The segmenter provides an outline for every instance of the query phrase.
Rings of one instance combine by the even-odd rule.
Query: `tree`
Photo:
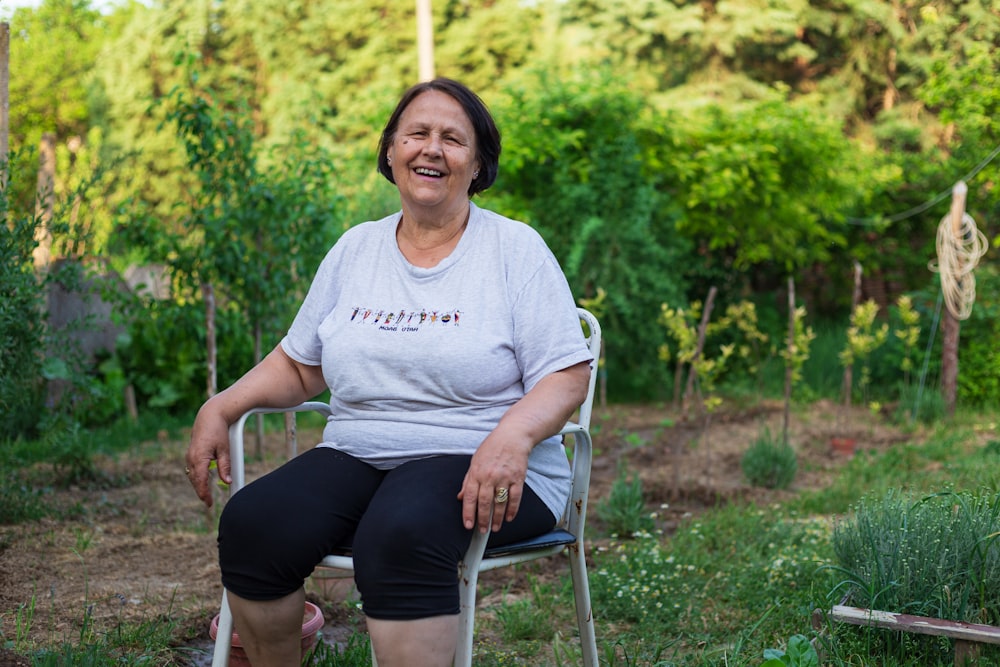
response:
[[[729,111],[715,105],[702,110],[697,117],[687,116],[683,125],[689,132],[676,143],[685,150],[664,147],[662,160],[672,171],[670,186],[682,200],[687,214],[679,220],[678,231],[715,256],[717,262],[732,263],[733,269],[742,270],[770,263],[785,274],[829,259],[831,247],[844,244],[845,218],[852,205],[857,179],[849,162],[850,148],[834,122],[816,118],[810,110],[777,102],[765,102]]]
[[[494,108],[506,137],[501,173],[489,199],[501,210],[532,225],[541,233],[559,259],[577,298],[594,297],[601,288],[607,293],[601,327],[607,331],[607,383],[618,392],[649,396],[663,390],[666,385],[663,367],[650,363],[663,340],[663,331],[651,326],[663,301],[683,302],[684,287],[683,263],[690,246],[674,231],[679,210],[676,202],[656,191],[656,176],[647,172],[644,158],[647,123],[665,132],[663,125],[643,118],[642,99],[606,71],[564,79],[538,72],[510,84]]]
[[[88,131],[90,118],[88,102],[91,91],[90,72],[108,29],[99,12],[91,9],[87,0],[46,0],[37,8],[18,8],[11,19],[10,70],[10,98],[12,102],[10,110],[11,150],[37,146],[44,132],[56,133],[57,141],[63,143],[71,136],[85,137]]]

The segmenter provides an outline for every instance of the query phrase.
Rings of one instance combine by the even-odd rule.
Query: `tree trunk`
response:
[[[695,372],[693,364],[700,355],[704,345],[705,334],[716,294],[718,289],[714,286],[709,289],[698,331],[698,337],[695,351],[692,357],[686,386],[682,400],[682,419],[686,421],[688,416],[688,402],[691,395],[696,388],[697,373]],[[679,495],[680,485],[680,469],[684,443],[678,438],[673,441],[672,445],[674,464],[674,482],[672,492],[672,500],[676,500]],[[678,365],[678,376],[675,382],[675,387],[679,386],[679,372],[681,367]]]
[[[0,25],[0,191],[5,190],[8,180],[9,138],[9,59],[10,25],[3,21]]]
[[[704,345],[707,327],[713,307],[715,297],[717,293],[717,288],[713,286],[710,289],[705,303],[698,331],[696,348],[689,366],[689,371],[687,382],[682,401],[682,408],[684,416],[686,419],[688,407],[688,402],[692,392],[696,375],[694,368],[694,363],[701,355]]]
[[[39,170],[37,179],[36,198],[36,214],[40,222],[35,230],[35,238],[37,245],[33,252],[34,263],[36,271],[42,272],[46,271],[52,260],[52,238],[50,228],[54,212],[54,195],[55,173],[55,134],[46,132],[42,137],[39,149]]]
[[[217,393],[217,363],[215,317],[216,313],[214,289],[210,283],[202,283],[201,288],[205,304],[206,320],[207,371],[207,395],[209,399]]]

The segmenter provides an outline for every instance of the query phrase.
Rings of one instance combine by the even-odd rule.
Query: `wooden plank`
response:
[[[870,626],[913,633],[950,637],[954,639],[994,644],[1000,644],[1000,628],[993,626],[940,619],[839,605],[835,605],[830,613],[830,618],[853,625]]]

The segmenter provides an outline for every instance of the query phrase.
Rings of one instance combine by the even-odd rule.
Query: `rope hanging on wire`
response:
[[[974,220],[969,214],[963,213],[959,229],[954,229],[951,214],[944,216],[939,224],[937,234],[937,265],[933,262],[929,263],[930,270],[939,273],[945,304],[954,317],[959,320],[966,320],[971,314],[976,295],[973,271],[987,251],[989,246],[986,236],[978,229]]]

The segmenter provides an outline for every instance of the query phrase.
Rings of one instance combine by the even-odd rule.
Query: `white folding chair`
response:
[[[565,550],[569,558],[583,663],[587,667],[598,667],[596,639],[592,613],[583,537],[589,490],[592,455],[592,441],[589,430],[597,376],[597,362],[591,374],[587,396],[579,409],[576,421],[567,423],[560,433],[573,439],[571,493],[563,516],[555,528],[547,534],[517,543],[486,549],[488,535],[475,530],[470,546],[460,566],[460,634],[454,663],[455,667],[471,667],[478,573],[553,555]],[[331,416],[331,408],[327,403],[311,401],[286,409],[264,408],[251,409],[230,427],[229,435],[232,464],[231,495],[245,486],[244,450],[243,437],[246,420],[252,415],[264,413],[315,411],[327,417]],[[212,667],[226,667],[234,623],[224,590]],[[579,314],[589,348],[598,360],[601,348],[601,330],[597,319],[587,310],[578,308]],[[354,569],[352,556],[335,554],[324,557],[319,566],[351,573]]]

